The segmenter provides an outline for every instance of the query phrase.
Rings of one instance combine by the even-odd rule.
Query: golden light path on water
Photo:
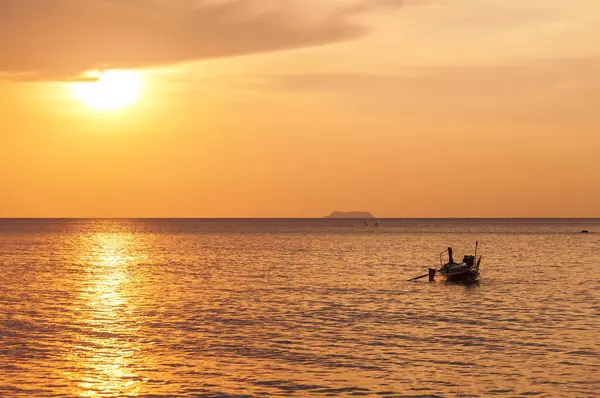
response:
[[[94,397],[105,395],[137,395],[141,392],[139,376],[132,370],[132,362],[139,353],[140,348],[134,339],[127,338],[136,334],[136,327],[129,319],[133,310],[127,298],[130,294],[127,290],[131,283],[128,272],[128,267],[139,263],[142,258],[141,254],[134,252],[131,248],[134,239],[132,235],[119,233],[99,233],[91,236],[83,249],[82,262],[89,264],[86,271],[87,278],[81,291],[80,296],[82,319],[89,333],[82,334],[78,345],[70,358],[80,370],[77,387],[81,390],[79,396]]]

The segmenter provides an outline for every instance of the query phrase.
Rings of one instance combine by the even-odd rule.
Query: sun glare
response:
[[[114,110],[128,107],[136,103],[140,96],[142,83],[139,73],[131,71],[108,70],[110,71],[94,72],[86,74],[90,81],[71,83],[71,89],[75,97],[90,107],[97,110]]]

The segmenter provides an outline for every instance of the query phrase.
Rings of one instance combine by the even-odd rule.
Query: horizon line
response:
[[[321,217],[72,217],[0,217],[0,220],[600,220],[600,216],[584,217],[570,217],[566,216],[552,217],[456,217],[356,217],[358,218],[351,217],[347,218],[343,217],[329,217],[325,216]]]

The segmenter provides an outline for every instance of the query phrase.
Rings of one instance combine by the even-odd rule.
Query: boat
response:
[[[448,256],[448,262],[443,265],[442,255],[447,252],[445,251],[440,254],[441,269],[435,271],[440,273],[444,277],[446,281],[461,283],[474,283],[478,281],[480,277],[480,273],[479,270],[482,257],[481,255],[476,262],[476,251],[474,255],[465,255],[461,263],[456,263],[453,258],[453,250],[450,246],[447,250]],[[435,272],[430,277],[431,281],[435,275]]]
[[[440,263],[441,267],[439,269],[431,268],[428,269],[428,274],[423,275],[408,280],[413,281],[429,276],[429,281],[434,281],[437,273],[441,274],[444,277],[445,281],[466,284],[470,284],[478,282],[480,277],[480,264],[483,256],[480,256],[477,260],[477,252],[478,242],[476,242],[474,255],[465,255],[460,263],[455,262],[453,256],[453,249],[450,247],[446,250],[440,253]],[[442,256],[446,253],[448,254],[448,262],[444,263]]]

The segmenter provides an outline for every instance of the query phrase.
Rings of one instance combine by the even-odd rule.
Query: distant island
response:
[[[340,218],[361,219],[370,219],[375,217],[370,213],[368,212],[354,211],[346,212],[334,211],[329,216],[325,216],[325,218]]]

